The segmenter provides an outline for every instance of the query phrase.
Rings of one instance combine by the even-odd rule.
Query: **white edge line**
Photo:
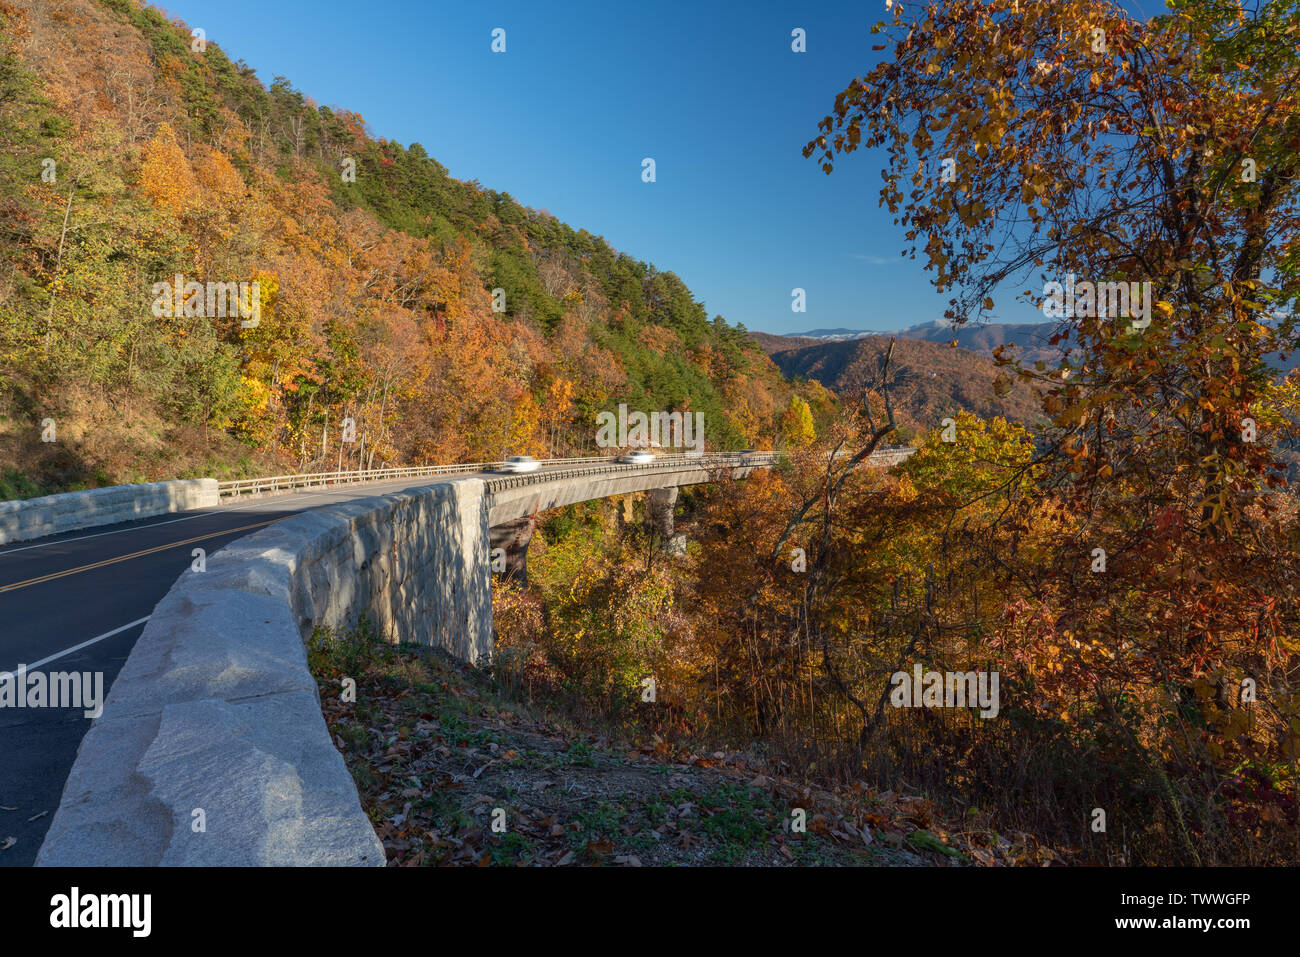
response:
[[[19,666],[29,670],[34,669],[123,632],[150,620],[150,615],[119,627],[33,663]],[[14,676],[14,672],[0,672],[0,681],[11,680]]]
[[[22,546],[17,548],[0,550],[0,557],[28,550],[65,544],[132,531],[138,531],[206,517],[227,512],[246,510],[252,507],[252,504],[238,508],[223,508],[211,507],[197,514],[146,524],[135,524],[148,519],[139,519],[124,528],[66,539]]]
[[[104,640],[150,620],[152,614],[109,631],[35,662],[21,666],[28,670],[34,669]],[[100,533],[75,539],[70,539],[4,551],[1,555],[33,548],[44,547],[49,544],[58,544],[106,535],[141,528],[155,527],[202,517],[201,514],[143,526],[135,526],[131,529],[120,529],[113,532]],[[214,509],[203,514],[210,514],[222,511],[241,511],[254,506],[251,505],[228,509]],[[0,672],[0,681],[12,680],[14,672]],[[387,484],[383,479],[374,485]]]
[[[316,497],[342,493],[348,486],[342,486],[337,488],[305,489],[289,491],[284,496],[265,496],[238,506],[210,506],[194,514],[159,522],[141,523],[148,522],[148,518],[134,520],[126,527],[103,532],[12,548],[0,548],[0,558],[23,551],[59,545],[128,532],[154,528],[225,513],[260,509],[274,506],[275,502],[300,495]],[[353,483],[373,487],[391,484],[404,483],[404,487],[410,484],[401,479],[377,480],[372,483]],[[293,510],[298,512],[310,510],[304,508]],[[355,498],[368,496],[351,496]],[[465,473],[471,475],[478,473]]]

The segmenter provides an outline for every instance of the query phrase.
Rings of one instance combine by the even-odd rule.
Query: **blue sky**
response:
[[[901,259],[902,233],[877,204],[881,156],[859,151],[828,176],[800,153],[840,90],[875,63],[869,26],[884,14],[884,0],[828,3],[614,2],[444,2],[426,0],[169,0],[163,7],[251,66],[267,86],[278,74],[319,103],[358,111],[377,137],[422,145],[458,178],[474,180],[604,237],[615,248],[678,274],[714,314],[767,333],[836,327],[888,330],[940,318],[947,301],[928,284],[920,263]],[[1030,322],[1038,315],[1007,297],[1002,318]],[[792,288],[807,290],[807,313],[791,312]],[[791,52],[791,30],[806,30],[807,53]],[[640,180],[644,157],[656,159],[657,182]],[[506,53],[491,53],[492,30],[506,30]]]

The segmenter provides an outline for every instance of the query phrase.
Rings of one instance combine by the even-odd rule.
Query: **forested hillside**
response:
[[[1069,335],[1068,325],[1053,321],[1026,323],[994,322],[971,324],[956,324],[946,321],[929,321],[891,332],[877,332],[844,328],[811,330],[805,333],[794,333],[781,337],[794,340],[845,341],[879,335],[927,341],[957,347],[991,359],[998,347],[1024,361],[1043,361],[1050,364],[1056,364],[1068,348],[1078,345]],[[1061,341],[1052,343],[1058,333],[1062,333]]]
[[[266,85],[249,68],[137,0],[0,1],[0,231],[0,465],[9,470],[3,497],[84,485],[186,476],[495,459],[514,452],[555,456],[593,450],[595,411],[626,401],[633,409],[704,411],[708,444],[716,448],[765,445],[775,440],[794,391],[741,328],[712,317],[680,279],[502,193],[455,179],[418,144],[403,146],[372,134],[359,114],[316,104],[281,76]],[[255,316],[177,294],[178,309],[159,309],[158,283],[190,284],[256,284]],[[829,416],[834,400],[816,386],[804,391],[817,418]],[[343,419],[355,422],[355,442],[340,442]]]
[[[907,338],[895,338],[891,377],[892,393],[904,431],[903,439],[937,426],[941,419],[964,410],[984,417],[998,416],[1026,425],[1042,420],[1038,398],[1027,384],[1002,376],[992,360],[965,349]],[[814,380],[844,398],[860,396],[864,390],[882,390],[881,366],[891,338],[874,336],[842,341],[820,341],[804,338],[750,333],[786,376]]]

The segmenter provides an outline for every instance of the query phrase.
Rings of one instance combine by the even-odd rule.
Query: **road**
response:
[[[254,499],[229,499],[226,504],[116,525],[93,528],[0,547],[0,675],[26,665],[27,671],[102,673],[102,687],[106,695],[154,609],[179,576],[190,569],[193,548],[203,548],[209,556],[230,542],[292,515],[349,500],[466,477],[500,478],[501,474],[470,470],[336,486],[325,486]],[[0,707],[0,866],[32,865],[56,809],[81,741],[91,723],[82,709]],[[590,469],[609,472],[609,461],[555,460],[520,478],[537,480],[548,473]],[[646,469],[661,469],[675,465],[664,455]],[[621,465],[618,470],[639,471],[643,466]]]
[[[79,531],[0,547],[0,672],[11,672],[26,664],[29,670],[102,672],[106,694],[153,610],[179,576],[189,570],[193,548],[203,548],[209,556],[232,541],[293,514],[357,498],[469,476],[489,477],[485,473],[467,472],[462,475],[441,475],[309,490]],[[55,811],[81,740],[91,723],[81,709],[0,708],[0,849],[0,866],[32,865]]]

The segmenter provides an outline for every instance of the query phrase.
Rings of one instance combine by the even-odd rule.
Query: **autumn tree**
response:
[[[1252,3],[1176,0],[1163,15],[1144,21],[1102,0],[893,3],[881,62],[842,91],[805,152],[830,172],[843,155],[878,148],[888,156],[880,198],[902,230],[906,255],[922,255],[938,290],[952,292],[949,319],[972,322],[995,309],[995,298],[1024,282],[1023,300],[1060,317],[1060,363],[1030,368],[1003,354],[1004,373],[1037,387],[1052,425],[1037,439],[1041,504],[1004,519],[1010,538],[989,537],[990,557],[1007,584],[1012,625],[1003,625],[998,647],[1033,668],[1045,714],[1102,728],[1106,742],[1123,742],[1148,779],[1128,792],[1130,801],[1153,780],[1168,797],[1134,814],[1177,818],[1181,836],[1168,851],[1193,860],[1201,852],[1187,834],[1229,831],[1230,812],[1214,797],[1244,752],[1277,774],[1297,748],[1290,704],[1297,682],[1293,580],[1297,571],[1281,544],[1295,537],[1293,501],[1267,493],[1284,482],[1276,445],[1286,405],[1267,361],[1296,347],[1295,307],[1300,288],[1300,5],[1293,1]],[[1245,706],[1227,689],[1247,678],[1269,687],[1261,724],[1247,736]],[[1207,682],[1220,689],[1216,705],[1198,691]],[[1232,838],[1203,853],[1232,856]]]
[[[140,173],[140,186],[158,207],[174,215],[179,215],[191,208],[198,186],[194,172],[178,142],[171,126],[163,121],[145,148]]]
[[[797,395],[792,395],[782,418],[782,435],[787,445],[793,448],[803,448],[812,443],[816,437],[810,408],[807,402]]]
[[[1226,494],[1269,470],[1268,440],[1243,441],[1241,422],[1268,399],[1263,357],[1293,347],[1296,328],[1287,314],[1300,290],[1297,268],[1297,147],[1300,11],[1295,3],[1264,3],[1252,11],[1233,3],[1171,3],[1171,14],[1143,23],[1107,1],[934,3],[911,18],[895,3],[893,23],[875,29],[896,36],[892,56],[838,95],[820,135],[804,148],[830,173],[837,155],[883,146],[890,157],[880,201],[896,214],[912,255],[921,250],[940,290],[956,290],[949,318],[968,322],[994,307],[993,294],[1035,272],[1041,285],[1068,278],[1145,283],[1153,286],[1151,325],[1135,315],[1089,315],[1086,304],[1070,317],[1077,347],[1058,370],[1018,371],[1046,386],[1045,407],[1060,429],[1055,438],[1077,477],[1116,479],[1122,471],[1172,471],[1171,455],[1188,468],[1167,488],[1169,496],[1194,495],[1223,509]],[[1031,288],[1024,297],[1037,307],[1045,297]]]

